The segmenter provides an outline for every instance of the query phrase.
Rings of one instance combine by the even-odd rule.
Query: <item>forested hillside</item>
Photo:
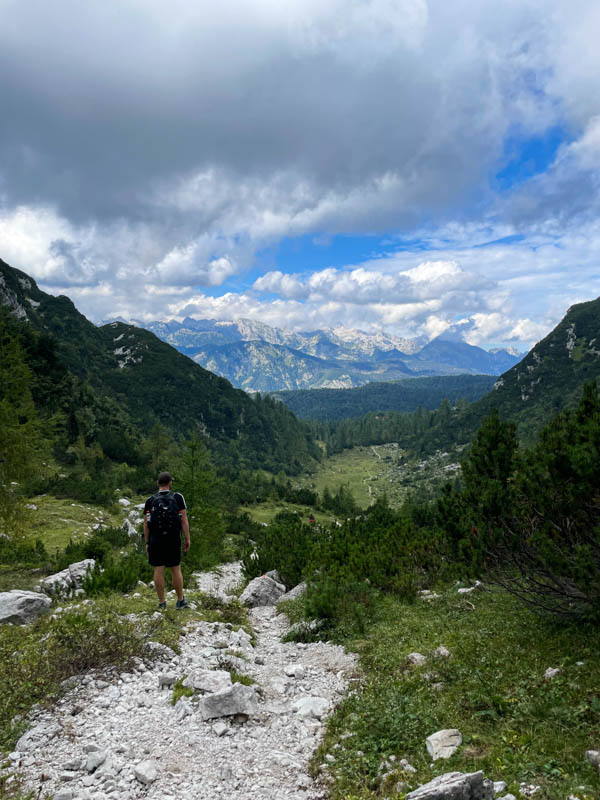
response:
[[[390,382],[371,383],[351,389],[322,389],[276,392],[271,395],[279,399],[300,418],[324,421],[334,421],[359,417],[369,412],[416,411],[420,406],[424,409],[437,409],[445,398],[451,403],[464,399],[471,402],[479,399],[493,387],[496,377],[488,375],[468,375],[415,378]]]
[[[305,429],[281,403],[259,396],[252,398],[196,364],[147,331],[120,323],[114,323],[98,328],[79,313],[67,297],[54,297],[41,291],[30,277],[0,261],[0,303],[2,307],[2,336],[5,349],[10,349],[14,363],[24,362],[31,375],[31,389],[39,417],[48,422],[53,416],[67,447],[82,436],[85,447],[97,442],[106,456],[135,465],[139,458],[139,443],[159,424],[169,436],[180,440],[194,432],[201,436],[222,466],[286,470],[292,474],[309,467],[320,454]]]

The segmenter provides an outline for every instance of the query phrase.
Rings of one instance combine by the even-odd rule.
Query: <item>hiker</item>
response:
[[[173,479],[169,472],[161,472],[158,477],[158,491],[145,502],[143,530],[149,562],[154,568],[154,581],[160,608],[166,609],[164,567],[170,568],[173,587],[177,595],[176,609],[182,609],[188,605],[183,593],[183,580],[180,566],[181,556],[181,530],[184,535],[184,552],[190,549],[190,534],[185,499],[181,493],[170,491]]]

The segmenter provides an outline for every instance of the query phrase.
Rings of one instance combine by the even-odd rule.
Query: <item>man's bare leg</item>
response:
[[[155,587],[158,597],[160,603],[165,602],[165,585],[164,566],[158,566],[154,568],[154,579]]]
[[[171,576],[173,587],[175,590],[179,601],[183,600],[183,580],[180,565],[171,567]]]

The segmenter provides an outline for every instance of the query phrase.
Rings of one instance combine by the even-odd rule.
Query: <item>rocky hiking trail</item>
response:
[[[281,643],[289,623],[273,604],[249,609],[254,638],[228,624],[189,620],[180,641],[180,655],[160,644],[150,645],[156,657],[137,661],[133,672],[82,676],[51,710],[34,712],[31,728],[19,741],[11,759],[22,773],[26,788],[60,800],[136,800],[141,797],[165,800],[203,800],[220,796],[237,800],[276,799],[311,800],[325,797],[325,788],[308,776],[308,763],[324,732],[324,721],[347,690],[356,668],[356,658],[341,647],[325,643]],[[199,590],[223,598],[242,580],[239,563],[225,565],[217,572],[197,575]],[[183,678],[197,691],[194,698],[182,696],[175,706],[171,705],[173,684]],[[256,682],[249,686],[232,682],[227,667],[250,677]]]

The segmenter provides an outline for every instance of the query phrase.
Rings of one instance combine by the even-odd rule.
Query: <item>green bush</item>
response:
[[[25,715],[34,703],[56,694],[62,680],[90,669],[112,666],[126,667],[134,655],[142,655],[144,643],[141,634],[137,633],[133,624],[115,614],[108,604],[92,610],[77,609],[61,614],[57,619],[43,618],[30,626],[1,626],[0,631],[0,670],[3,676],[2,684],[3,700],[0,710],[0,751],[9,749],[24,730],[24,726],[14,715]]]
[[[278,515],[272,524],[266,527],[262,526],[252,534],[254,539],[247,537],[242,558],[244,576],[249,579],[259,576],[270,570],[277,569],[286,587],[293,587],[303,579],[308,565],[312,557],[312,553],[317,534],[313,526],[303,524],[297,514],[284,513]]]
[[[495,580],[507,589],[540,608],[564,615],[600,619],[600,418],[600,400],[595,382],[586,386],[577,411],[560,413],[542,432],[536,445],[523,453],[517,451],[513,425],[500,422],[495,414],[483,423],[463,467],[465,487],[458,500],[464,507],[463,529],[468,532],[471,553],[480,553]],[[460,548],[454,556],[462,557]],[[470,549],[464,542],[463,551]]]
[[[191,545],[189,551],[183,554],[181,566],[185,584],[189,583],[192,573],[201,570],[209,570],[225,560],[225,541],[226,525],[220,510],[209,506],[202,506],[189,510],[190,533]]]
[[[42,541],[38,539],[33,543],[16,541],[8,537],[0,537],[0,563],[5,564],[19,564],[25,567],[34,567],[39,566],[48,562],[49,558],[48,554]]]
[[[98,563],[93,571],[87,575],[83,582],[83,587],[87,594],[91,595],[108,594],[113,591],[124,593],[133,589],[139,581],[147,582],[152,580],[153,569],[148,563],[145,551],[140,548],[122,555],[112,554],[105,559],[102,566]]]

